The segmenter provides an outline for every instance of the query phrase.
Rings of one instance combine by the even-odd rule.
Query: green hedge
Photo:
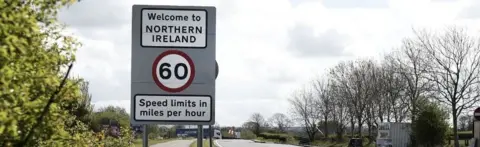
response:
[[[278,140],[283,143],[288,142],[286,141],[290,140],[290,138],[292,139],[294,138],[287,134],[281,134],[265,133],[261,133],[257,136],[260,137],[261,137],[265,139],[271,139]]]
[[[467,140],[473,138],[473,134],[471,133],[458,133],[459,139],[462,140]],[[449,139],[452,140],[454,139],[454,136],[453,135],[449,135]]]

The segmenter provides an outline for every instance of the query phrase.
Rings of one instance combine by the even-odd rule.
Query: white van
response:
[[[216,139],[222,139],[221,131],[219,130],[214,130],[214,133],[213,138]]]

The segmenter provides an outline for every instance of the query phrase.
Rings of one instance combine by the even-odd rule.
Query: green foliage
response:
[[[442,110],[441,108],[434,104],[425,105],[423,109],[421,109],[415,122],[412,127],[412,133],[414,141],[418,145],[429,147],[440,145],[442,145],[447,138],[448,130],[448,124],[446,120],[448,119],[447,113]]]
[[[156,125],[150,124],[152,125],[147,125],[148,134],[148,138],[151,139],[158,139],[156,138],[160,137],[161,133],[160,128],[159,129],[158,125]]]
[[[75,1],[69,0],[11,0],[7,1],[0,1],[0,135],[0,146],[97,146],[95,136],[86,124],[87,119],[81,120],[89,113],[79,109],[79,102],[85,101],[81,93],[78,79],[67,79],[64,87],[60,89],[60,85],[65,73],[66,67],[76,59],[74,53],[80,45],[73,37],[62,34],[63,25],[58,22],[56,18],[58,10],[63,7],[71,4]],[[31,138],[27,138],[28,134],[31,134]],[[39,117],[45,113],[44,118]]]
[[[242,139],[254,139],[258,137],[250,130],[246,129],[241,129],[243,130],[239,133],[242,135],[240,135]],[[222,135],[224,134],[222,131]]]
[[[132,133],[129,126],[128,115],[125,110],[113,109],[118,111],[111,112],[108,108],[103,113],[92,115],[91,96],[88,91],[88,83],[80,78],[68,78],[61,84],[75,59],[74,53],[80,45],[73,37],[62,34],[64,26],[56,18],[58,10],[75,2],[77,0],[10,0],[8,1],[0,1],[0,146],[49,146],[53,147],[62,146],[81,146],[85,147],[106,146],[131,146]],[[95,119],[96,117],[113,118],[120,120],[122,135],[116,138],[104,135]],[[92,131],[96,128],[96,133]]]
[[[125,128],[130,126],[129,117],[130,119],[129,115],[124,108],[116,106],[106,106],[108,107],[100,108],[99,111],[94,113],[93,116],[93,122],[91,122],[95,124],[95,130],[101,130],[101,125],[114,124],[118,123],[118,125]]]
[[[260,137],[261,137],[265,139],[278,140],[279,142],[286,143],[288,138],[290,138],[290,135],[286,134],[282,134],[268,133],[261,133],[257,136]]]
[[[134,142],[133,133],[130,128],[131,127],[126,127],[124,128],[122,127],[120,128],[121,134],[119,137],[108,136],[108,135],[100,141],[100,144],[105,147],[129,147],[134,146]],[[106,132],[104,131],[101,133],[105,134]]]

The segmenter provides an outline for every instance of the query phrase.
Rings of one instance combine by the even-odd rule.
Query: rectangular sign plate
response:
[[[187,95],[183,96],[175,95],[135,95],[135,102],[134,119],[137,121],[179,121],[188,122],[192,121],[197,122],[202,122],[200,121],[209,122],[211,119],[211,114],[212,110],[211,103],[212,100],[210,96],[199,96]]]
[[[130,119],[130,123],[135,125],[146,124],[179,125],[213,125],[215,122],[215,98],[216,58],[216,8],[212,6],[186,6],[164,5],[132,5],[132,12],[131,39],[131,91],[130,96],[131,100]],[[180,106],[171,104],[185,104],[189,101],[195,101],[195,106]]]
[[[205,48],[207,43],[207,14],[206,10],[186,10],[164,9],[150,9],[146,8],[142,10],[142,25],[141,23],[142,29],[142,47],[174,47],[197,48]]]

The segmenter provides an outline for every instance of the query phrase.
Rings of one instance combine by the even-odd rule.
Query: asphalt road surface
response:
[[[225,139],[219,139],[221,140],[216,140],[217,145],[219,145],[219,147],[297,147],[299,146],[287,145],[280,144],[266,143],[256,143],[250,140],[243,140],[231,139],[233,140]]]
[[[194,140],[172,140],[174,141],[170,141],[163,143],[156,144],[154,145],[149,146],[151,147],[189,147],[190,145]]]

